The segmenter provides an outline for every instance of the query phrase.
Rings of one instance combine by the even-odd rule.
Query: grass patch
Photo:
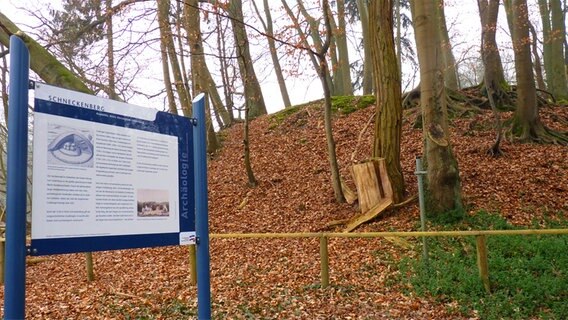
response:
[[[374,95],[365,95],[363,96],[333,96],[331,100],[332,104],[332,111],[342,113],[340,114],[346,115],[374,104],[376,100]]]
[[[302,106],[298,105],[299,106],[294,106],[287,108],[286,108],[271,115],[270,119],[272,120],[272,124],[276,126],[278,126],[279,125],[291,115],[297,112],[301,109]]]
[[[401,275],[408,275],[405,280],[409,282],[416,293],[423,295],[430,295],[444,303],[457,301],[456,310],[468,316],[475,316],[485,319],[520,319],[533,318],[568,319],[568,262],[568,236],[557,235],[531,236],[489,236],[487,240],[490,280],[493,294],[486,294],[478,274],[476,259],[475,237],[451,237],[429,238],[428,245],[430,256],[428,266],[417,260],[406,258],[401,261]],[[502,217],[481,212],[472,217],[468,217],[458,225],[454,225],[450,229],[513,229]],[[550,222],[546,227],[567,228],[568,222]]]

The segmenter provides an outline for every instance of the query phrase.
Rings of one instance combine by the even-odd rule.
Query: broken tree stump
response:
[[[386,165],[384,159],[380,158],[373,158],[353,166],[352,172],[357,192],[360,208],[362,213],[350,219],[347,223],[344,232],[350,232],[363,223],[368,221],[376,217],[393,203],[393,190],[386,169]]]

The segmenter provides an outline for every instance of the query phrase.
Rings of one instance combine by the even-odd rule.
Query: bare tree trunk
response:
[[[482,29],[482,45],[481,50],[485,68],[489,73],[489,79],[498,86],[497,90],[506,84],[504,74],[502,63],[496,41],[497,22],[499,9],[499,0],[478,0],[478,5]],[[500,91],[496,91],[496,94],[500,95]]]
[[[443,69],[446,88],[447,87],[455,90],[460,88],[459,82],[456,63],[452,50],[452,46],[450,41],[447,27],[445,17],[444,0],[437,0],[437,15],[439,20],[438,25],[441,38],[441,52],[443,64],[444,69]]]
[[[162,36],[160,39],[160,53],[161,57],[162,71],[164,82],[164,86],[166,94],[168,109],[170,113],[174,114],[178,114],[177,108],[174,95],[173,88],[171,80],[168,55],[167,54],[167,47],[166,38]],[[161,32],[167,28],[167,22],[162,19],[158,18],[159,27]]]
[[[495,122],[496,138],[494,144],[488,151],[491,156],[496,157],[503,155],[500,146],[502,138],[502,125],[498,108],[496,103],[501,103],[504,93],[502,89],[505,81],[500,57],[495,39],[497,19],[498,18],[499,0],[484,0],[478,0],[478,4],[482,29],[481,51],[484,68],[484,81],[488,99],[494,116]]]
[[[532,23],[531,24],[529,20],[529,28],[531,36],[531,40],[532,52],[534,58],[534,62],[533,64],[538,88],[542,90],[546,90],[546,86],[543,75],[542,64],[539,54],[538,37],[535,29]]]
[[[563,46],[566,36],[566,29],[563,11],[560,0],[549,0],[551,19],[550,42],[551,59],[550,64],[551,73],[547,73],[547,80],[549,80],[548,90],[558,99],[568,99],[568,83],[565,70],[563,70],[564,62],[561,58],[564,54]]]
[[[249,186],[254,187],[258,186],[258,182],[255,177],[252,167],[250,152],[249,135],[249,108],[245,107],[244,137],[243,141],[244,153],[244,161],[245,169],[247,174],[248,182]]]
[[[170,4],[170,0],[162,0],[158,2],[158,17],[161,37],[164,38],[165,47],[170,64],[174,80],[174,84],[181,106],[184,116],[191,116],[191,96],[184,83],[183,78],[174,44],[169,20]]]
[[[118,99],[118,96],[116,92],[116,84],[114,56],[114,45],[113,36],[114,38],[113,29],[113,21],[112,16],[110,13],[106,18],[106,28],[107,48],[108,70],[108,90],[107,95],[112,99]],[[112,9],[112,0],[106,0],[105,5],[107,12],[110,12]]]
[[[291,103],[280,63],[279,61],[278,54],[274,40],[272,15],[271,14],[269,5],[267,0],[263,0],[264,11],[266,22],[262,17],[255,2],[252,1],[253,6],[263,26],[265,31],[268,36],[267,39],[269,47],[271,59],[274,67],[274,71],[276,76],[280,91],[285,108],[291,107]]]
[[[414,1],[413,19],[415,26],[415,36],[420,67],[421,89],[421,101],[423,120],[423,128],[425,144],[424,148],[427,167],[427,209],[429,214],[438,214],[455,210],[462,211],[461,186],[458,165],[451,148],[448,124],[447,105],[445,91],[443,65],[441,59],[441,43],[439,22],[436,5],[436,0]]]
[[[227,52],[224,39],[225,33],[225,29],[222,25],[221,17],[218,15],[216,16],[217,28],[218,28],[217,37],[218,54],[220,67],[220,71],[223,87],[223,92],[225,100],[226,108],[230,117],[232,124],[234,121],[234,111],[233,94],[232,90],[233,86],[230,80],[229,73],[229,66],[225,58],[225,57],[230,56]]]
[[[330,22],[331,16],[328,0],[323,0],[322,4],[323,8],[326,32],[326,37],[325,42],[321,45],[321,50],[317,52],[317,56],[320,62],[320,66],[319,73],[320,79],[324,93],[325,106],[324,107],[324,123],[326,134],[326,138],[328,149],[328,156],[331,169],[332,181],[332,185],[334,192],[335,199],[339,204],[345,202],[345,198],[341,186],[341,182],[339,172],[339,168],[336,154],[335,143],[333,136],[331,113],[331,92],[326,79],[329,72],[326,57],[326,53],[329,48],[332,35],[331,24]]]
[[[356,0],[357,7],[360,14],[361,25],[363,38],[364,57],[363,72],[363,94],[368,95],[372,94],[373,90],[373,70],[371,54],[370,44],[369,19],[368,6],[366,0]]]
[[[338,16],[338,28],[335,29],[335,39],[337,44],[338,60],[339,67],[337,68],[341,70],[342,81],[341,79],[342,86],[339,93],[342,95],[353,95],[353,90],[351,78],[350,73],[350,66],[348,50],[347,38],[346,34],[347,32],[346,28],[345,13],[345,0],[337,0]]]
[[[303,6],[301,0],[297,1],[300,11],[308,23],[309,27],[308,31],[313,42],[316,51],[321,51],[322,45],[322,41],[321,37],[319,33],[319,22],[309,15]],[[289,16],[293,22],[296,29],[305,48],[310,48],[310,44],[308,43],[306,34],[303,31],[301,25],[296,17],[288,5],[285,0],[281,0],[282,3]],[[334,80],[329,72],[327,72],[326,77],[326,81],[328,82],[328,86],[331,92],[331,95],[335,95],[333,91],[335,87]],[[310,54],[310,58],[314,67],[318,74],[322,72],[318,69],[321,67],[318,61],[320,61],[312,54]]]
[[[14,34],[18,34],[22,39],[30,51],[30,64],[31,69],[43,80],[49,84],[81,92],[92,94],[92,91],[74,74],[62,64],[42,46],[21,31],[16,25],[0,12],[0,43],[7,47],[9,46],[9,37]]]
[[[190,49],[193,90],[194,96],[200,92],[207,92],[212,102],[215,113],[221,117],[217,121],[220,128],[230,125],[231,121],[229,113],[224,107],[217,89],[206,62],[203,47],[203,43],[201,34],[200,15],[198,0],[186,0],[184,7],[184,27],[186,31],[188,44]]]
[[[398,203],[403,200],[405,188],[400,158],[400,146],[402,130],[402,106],[400,74],[395,49],[393,34],[393,0],[371,1],[369,7],[369,27],[372,34],[371,49],[372,54],[376,87],[376,109],[374,139],[372,156],[385,158],[386,167],[393,191],[393,202]]]
[[[517,107],[514,120],[513,129],[514,134],[519,137],[522,141],[538,141],[538,136],[537,129],[540,125],[536,95],[536,90],[531,61],[529,42],[528,14],[528,10],[526,0],[513,0],[512,7],[513,24],[514,28],[513,37],[513,43],[517,84]]]
[[[6,55],[2,55],[2,70],[0,74],[1,94],[2,103],[4,116],[5,121],[7,122],[8,116],[8,90],[7,86],[8,80],[8,66],[7,62]],[[8,49],[0,42],[0,53],[3,53]]]
[[[262,91],[255,72],[249,46],[248,38],[245,27],[242,9],[242,0],[230,0],[228,11],[231,21],[235,41],[237,48],[239,67],[245,91],[245,98],[250,117],[254,118],[267,113]]]

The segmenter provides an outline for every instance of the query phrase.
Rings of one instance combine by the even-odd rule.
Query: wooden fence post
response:
[[[85,252],[86,262],[87,279],[89,282],[94,281],[94,269],[92,252]]]
[[[489,278],[488,258],[487,254],[488,254],[486,241],[486,237],[487,236],[483,235],[476,236],[477,258],[477,263],[479,271],[479,274],[484,286],[487,293],[490,294],[491,290]]]
[[[3,285],[4,283],[4,271],[5,253],[5,240],[4,238],[0,238],[0,285]]]
[[[320,256],[321,278],[321,288],[327,288],[329,285],[329,267],[328,244],[328,237],[326,236],[321,236],[320,239]]]
[[[189,245],[188,248],[189,252],[190,276],[190,284],[192,285],[196,285],[197,283],[197,278],[196,257],[196,246],[194,245]]]

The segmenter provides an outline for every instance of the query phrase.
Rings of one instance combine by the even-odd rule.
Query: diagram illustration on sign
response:
[[[94,146],[92,142],[92,133],[87,130],[80,130],[63,126],[50,124],[48,139],[48,151],[51,157],[48,157],[48,163],[52,165],[62,165],[88,167],[93,167]]]

